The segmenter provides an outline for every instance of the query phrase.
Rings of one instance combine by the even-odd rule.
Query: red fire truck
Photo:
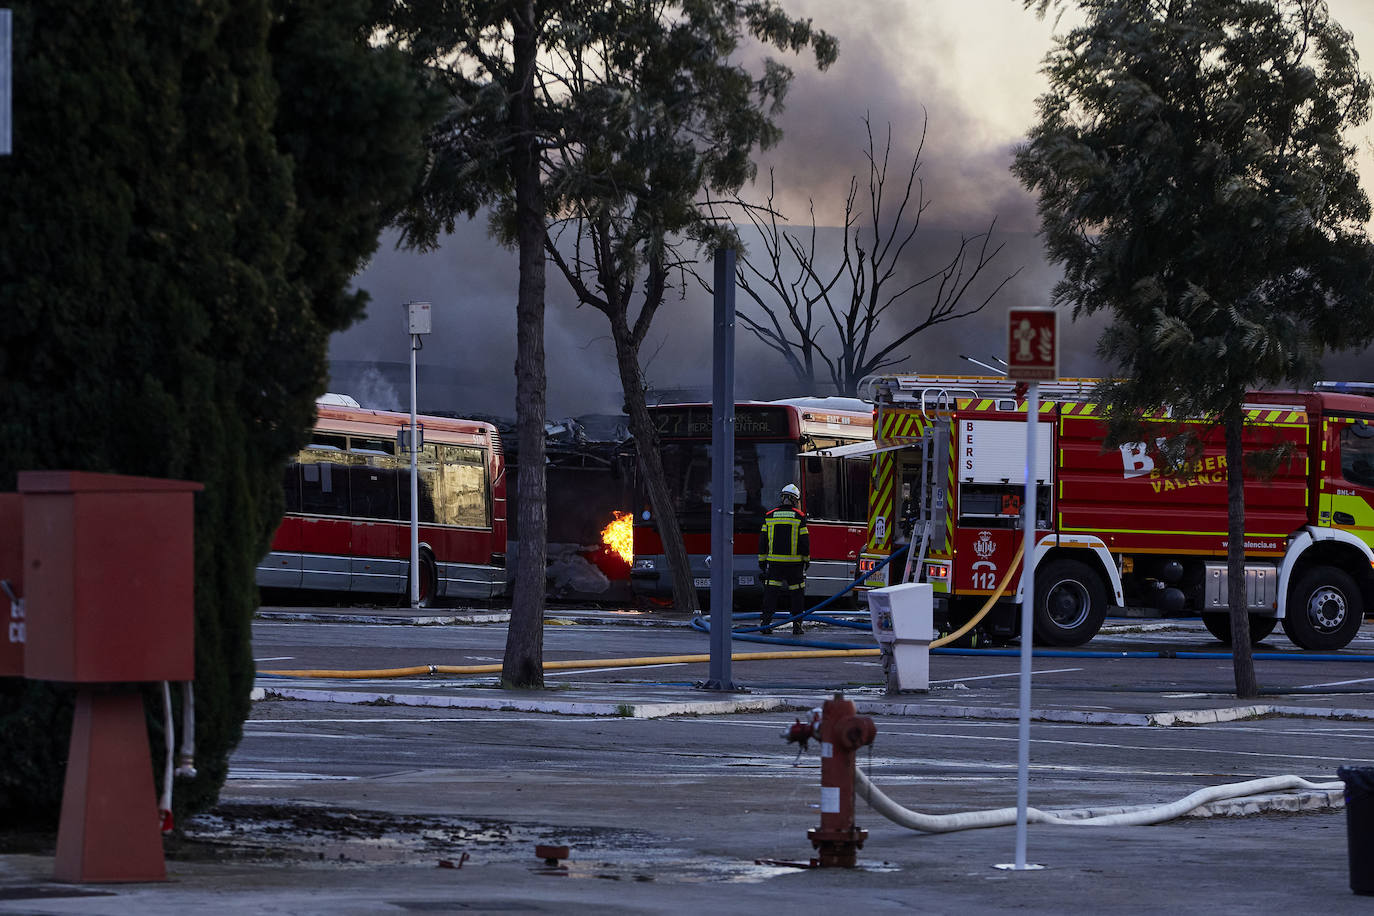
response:
[[[1160,458],[1163,436],[1179,424],[1160,418],[1158,438],[1108,449],[1091,379],[1043,383],[1034,471],[1037,484],[1036,535],[1030,557],[1035,569],[1034,638],[1045,645],[1082,645],[1097,633],[1110,607],[1148,608],[1162,616],[1200,615],[1210,632],[1229,644],[1226,464],[1223,432],[1216,422],[1186,423],[1202,443],[1201,456],[1178,468]],[[1026,403],[1007,378],[883,376],[866,379],[861,393],[874,405],[874,453],[868,535],[860,569],[865,572],[905,545],[907,556],[878,571],[869,587],[918,578],[932,583],[947,628],[969,621],[1012,572],[1006,592],[982,621],[983,633],[995,642],[1014,638],[1019,632],[1021,523],[1026,471]],[[1319,389],[1307,392],[1255,392],[1247,399],[1244,447],[1248,455],[1286,444],[1291,454],[1270,477],[1245,476],[1245,581],[1252,642],[1266,638],[1280,621],[1292,642],[1305,649],[1341,649],[1353,639],[1374,596],[1374,397]]]

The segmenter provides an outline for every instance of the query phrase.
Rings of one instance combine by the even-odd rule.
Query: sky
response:
[[[743,193],[763,199],[770,169],[776,177],[779,207],[796,227],[807,227],[812,204],[821,226],[839,224],[850,175],[866,180],[864,117],[870,118],[881,145],[889,125],[892,132],[892,170],[903,178],[925,123],[920,174],[929,205],[912,249],[910,272],[947,255],[960,236],[983,232],[995,217],[998,241],[1005,242],[988,282],[1020,270],[981,314],[922,333],[899,371],[969,374],[981,371],[959,354],[986,360],[1005,351],[1005,313],[1010,306],[1046,305],[1059,270],[1043,260],[1034,199],[1009,172],[1012,153],[1035,119],[1035,99],[1046,87],[1038,69],[1061,25],[1024,10],[1017,0],[780,0],[791,15],[810,18],[839,39],[840,59],[822,74],[801,57],[787,60],[796,73],[779,122],[785,137],[777,147],[757,157],[760,179]],[[516,263],[514,255],[489,239],[481,216],[429,253],[396,250],[394,235],[384,236],[378,252],[354,280],[373,297],[366,319],[331,340],[332,389],[353,395],[368,406],[409,408],[408,352],[402,304],[417,298],[433,303],[434,329],[419,355],[419,409],[514,417]],[[622,397],[604,316],[581,307],[550,268],[547,300],[548,417],[619,411]],[[656,392],[710,391],[712,307],[709,297],[695,289],[664,304],[641,356],[647,379]],[[737,331],[736,391],[739,398],[824,394],[797,389],[776,357],[741,330]],[[1102,320],[1069,324],[1065,315],[1060,374],[1080,378],[1105,371],[1094,351]],[[1328,0],[1332,16],[1354,35],[1365,71],[1374,71],[1374,1]],[[1326,363],[1330,378],[1374,377],[1370,354],[1337,356]],[[1374,198],[1374,126],[1367,124],[1351,137],[1360,149],[1359,166],[1366,189]]]

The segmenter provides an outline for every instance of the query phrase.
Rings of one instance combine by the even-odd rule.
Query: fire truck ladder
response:
[[[943,546],[946,522],[947,500],[946,488],[949,454],[949,425],[944,423],[935,423],[924,431],[921,442],[920,483],[916,501],[916,514],[913,520],[912,544],[919,538],[919,552],[913,552],[909,548],[902,582],[921,581],[924,571],[924,559],[931,545]]]
[[[919,406],[927,417],[954,409],[956,398],[990,399],[1007,402],[1012,410],[1017,401],[1017,381],[1004,377],[981,376],[899,375],[876,375],[863,378],[858,389],[860,398],[871,403],[883,401],[893,404]],[[1091,398],[1100,380],[1092,378],[1068,378],[1040,383],[1039,390],[1042,401],[1087,400]]]

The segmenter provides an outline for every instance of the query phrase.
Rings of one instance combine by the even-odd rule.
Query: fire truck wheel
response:
[[[1088,642],[1100,629],[1106,614],[1106,591],[1101,579],[1091,568],[1075,560],[1060,559],[1049,562],[1035,571],[1036,599],[1033,618],[1034,638],[1037,643],[1053,646],[1077,646]]]
[[[1283,625],[1285,633],[1295,645],[1307,650],[1327,650],[1344,648],[1354,638],[1363,620],[1364,612],[1361,594],[1357,585],[1350,575],[1335,567],[1317,566],[1305,573],[1291,590]]]
[[[1229,613],[1205,613],[1201,615],[1206,628],[1216,638],[1228,646],[1232,643]],[[1273,632],[1278,622],[1276,617],[1254,614],[1249,614],[1250,643],[1254,645],[1259,643]]]

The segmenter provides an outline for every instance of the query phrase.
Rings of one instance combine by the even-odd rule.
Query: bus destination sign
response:
[[[713,408],[709,405],[662,408],[654,410],[655,425],[659,435],[668,438],[710,438],[712,434]],[[743,437],[786,437],[791,434],[786,410],[772,407],[737,406],[735,412],[735,435]]]

